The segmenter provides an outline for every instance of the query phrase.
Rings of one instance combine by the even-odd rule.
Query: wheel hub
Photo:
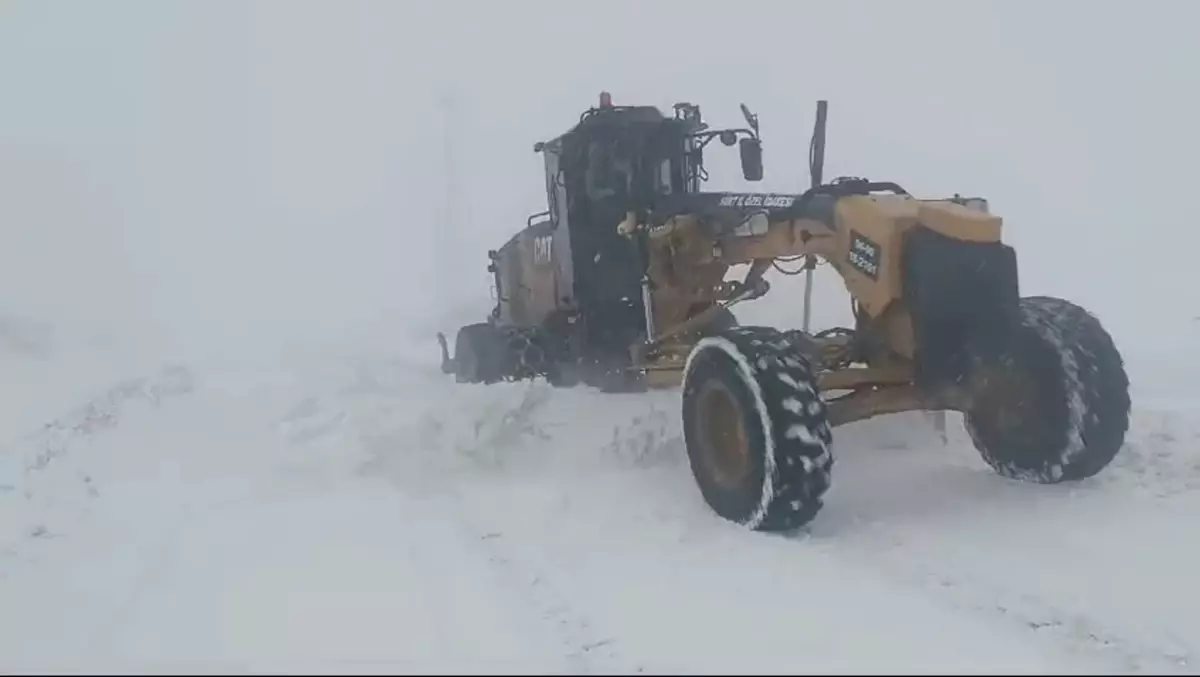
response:
[[[744,421],[743,412],[734,393],[721,381],[714,379],[707,382],[698,394],[695,420],[702,456],[715,482],[727,488],[737,488],[749,474],[752,468],[749,437]]]

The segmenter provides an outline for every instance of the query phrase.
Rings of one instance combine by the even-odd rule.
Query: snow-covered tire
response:
[[[721,517],[759,531],[790,531],[805,525],[817,515],[830,484],[833,461],[831,451],[832,439],[825,403],[821,400],[811,365],[787,336],[773,329],[757,327],[733,327],[701,339],[691,351],[684,370],[682,413],[685,443],[693,475],[706,502]]]
[[[720,308],[713,316],[709,322],[702,331],[702,335],[713,335],[735,327],[739,326],[739,322],[733,312],[727,308]]]
[[[1104,469],[1121,449],[1129,423],[1130,400],[1128,379],[1121,357],[1111,337],[1092,314],[1068,301],[1050,297],[1027,297],[1020,301],[1020,323],[1010,335],[1008,347],[994,360],[974,360],[971,382],[972,404],[964,418],[968,433],[986,463],[1002,476],[1047,484],[1089,478]]]
[[[501,329],[505,343],[505,377],[512,380],[534,379],[540,377],[553,381],[557,371],[556,353],[552,347],[550,336],[539,327],[505,327]]]

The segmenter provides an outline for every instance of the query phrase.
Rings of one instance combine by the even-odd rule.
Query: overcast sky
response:
[[[766,182],[746,187],[736,172],[736,151],[710,153],[711,189],[800,190],[807,182],[806,153],[815,99],[830,99],[827,177],[848,174],[895,181],[923,196],[984,195],[1006,222],[1006,239],[1018,247],[1024,294],[1049,293],[1075,299],[1096,311],[1123,340],[1142,340],[1150,323],[1183,323],[1198,315],[1194,157],[1198,156],[1197,4],[1184,2],[665,2],[418,2],[414,1],[72,2],[0,0],[0,310],[94,330],[215,346],[378,329],[428,331],[438,302],[480,317],[490,308],[485,255],[545,206],[540,162],[531,145],[567,129],[604,88],[620,103],[698,103],[712,125],[739,124],[739,101],[759,113],[765,142]],[[821,278],[817,321],[841,319],[846,298],[837,281]],[[453,167],[443,163],[442,97],[455,100]],[[799,300],[771,296],[768,316],[799,315]],[[455,210],[438,216],[447,185],[456,186]]]

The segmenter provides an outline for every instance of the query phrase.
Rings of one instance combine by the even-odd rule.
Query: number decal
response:
[[[860,272],[874,280],[878,279],[881,256],[881,247],[876,243],[862,235],[852,230],[851,234],[850,249],[847,256],[847,262]]]

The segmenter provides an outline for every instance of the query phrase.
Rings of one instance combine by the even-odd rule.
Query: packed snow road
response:
[[[1200,616],[1192,573],[1200,569],[1200,541],[1191,537],[1200,507],[1200,427],[1191,410],[1137,410],[1126,449],[1106,474],[1074,486],[1042,487],[1002,480],[984,467],[952,417],[947,445],[916,415],[881,419],[835,430],[835,480],[825,510],[804,534],[789,538],[748,533],[713,516],[694,488],[678,432],[678,394],[605,395],[584,389],[554,390],[541,383],[459,387],[428,366],[377,359],[267,368],[172,367],[97,390],[90,401],[65,402],[57,419],[9,433],[0,456],[0,671],[185,671],[589,673],[672,672],[1195,672],[1200,664]]]

